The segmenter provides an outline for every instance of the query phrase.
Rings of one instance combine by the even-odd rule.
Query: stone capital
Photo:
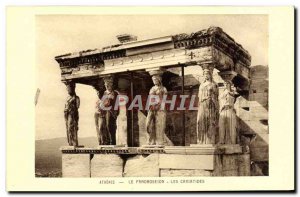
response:
[[[197,65],[202,66],[200,67],[204,70],[208,69],[212,75],[215,66],[214,65],[213,63],[202,63]]]
[[[115,76],[110,74],[108,75],[104,75],[103,78],[104,83],[110,82],[108,83],[113,83],[114,77]]]
[[[76,86],[76,83],[74,81],[70,80],[63,80],[65,81],[61,81],[67,86]]]
[[[238,74],[234,71],[222,71],[218,73],[224,81],[228,81],[232,82],[232,81],[237,75]]]
[[[158,75],[161,76],[165,71],[165,69],[159,67],[157,68],[146,69],[147,72],[152,76]]]

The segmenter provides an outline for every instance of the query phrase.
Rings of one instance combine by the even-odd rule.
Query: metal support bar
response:
[[[185,138],[186,138],[185,123],[185,110],[183,110],[182,113],[182,120],[183,136],[183,144],[185,147],[186,143],[185,145],[186,142]],[[184,64],[182,64],[181,67],[182,82],[181,89],[182,95],[184,95],[184,83],[185,85],[184,76]]]
[[[131,113],[131,146],[134,146],[134,112],[132,108]],[[134,87],[133,81],[134,79],[133,72],[129,73],[131,74],[130,82],[130,86],[131,92],[130,90],[131,103],[134,97],[133,89]]]

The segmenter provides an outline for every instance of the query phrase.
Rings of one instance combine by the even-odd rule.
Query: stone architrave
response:
[[[198,96],[199,98],[199,102],[197,120],[197,144],[216,144],[216,139],[215,141],[216,136],[218,121],[219,106],[218,101],[218,88],[217,84],[213,80],[212,74],[214,68],[212,64],[204,64],[200,66],[202,66],[203,70],[204,80],[201,84],[199,88],[199,92]]]
[[[78,96],[76,95],[75,88],[76,86],[74,82],[65,82],[67,89],[69,95],[65,104],[64,113],[65,122],[66,126],[67,136],[68,144],[71,146],[78,146],[78,124],[79,118],[78,109],[80,105],[80,100]]]

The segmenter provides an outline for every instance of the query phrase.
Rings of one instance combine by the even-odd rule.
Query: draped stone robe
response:
[[[200,144],[215,144],[216,131],[218,122],[219,105],[218,104],[218,88],[216,83],[212,81],[206,81],[200,85],[199,90],[199,96],[198,94],[199,100],[198,112],[197,121],[197,143]]]
[[[219,128],[219,142],[217,143],[224,144],[236,144],[237,140],[237,130],[236,125],[237,127],[236,115],[234,107],[235,97],[235,93],[226,89],[225,89],[223,93],[221,94],[219,99],[220,103],[220,107]]]
[[[105,99],[101,100],[98,100],[96,104],[95,121],[98,140],[99,145],[108,145],[113,144],[111,145],[116,145],[116,121],[118,114],[118,109],[114,111],[114,108],[116,100],[118,93],[119,92],[115,91],[110,92],[106,90],[103,95]],[[109,110],[102,109],[101,106],[105,107],[106,108],[111,107],[111,109]]]
[[[146,128],[149,135],[149,145],[173,145],[173,144],[166,135],[165,132],[166,127],[167,113],[165,109],[161,110],[161,101],[163,97],[163,96],[167,94],[167,89],[163,86],[153,86],[150,90],[149,95],[155,95],[159,96],[160,100],[160,102],[156,104],[150,105],[150,107],[147,115],[146,124]]]
[[[71,146],[78,146],[78,124],[79,118],[78,109],[80,105],[80,100],[78,96],[74,95],[75,96],[70,96],[68,97],[65,105],[64,114],[66,124],[67,136],[68,144]]]

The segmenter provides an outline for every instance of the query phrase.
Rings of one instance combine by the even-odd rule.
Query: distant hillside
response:
[[[67,139],[65,138],[53,138],[55,139],[37,140],[35,142],[35,162],[36,176],[39,177],[60,177],[61,175],[61,151],[59,150],[61,146],[67,146]],[[89,137],[85,138],[80,138],[79,141],[79,145],[83,145],[86,147],[96,147],[97,145],[97,138],[95,137]]]

